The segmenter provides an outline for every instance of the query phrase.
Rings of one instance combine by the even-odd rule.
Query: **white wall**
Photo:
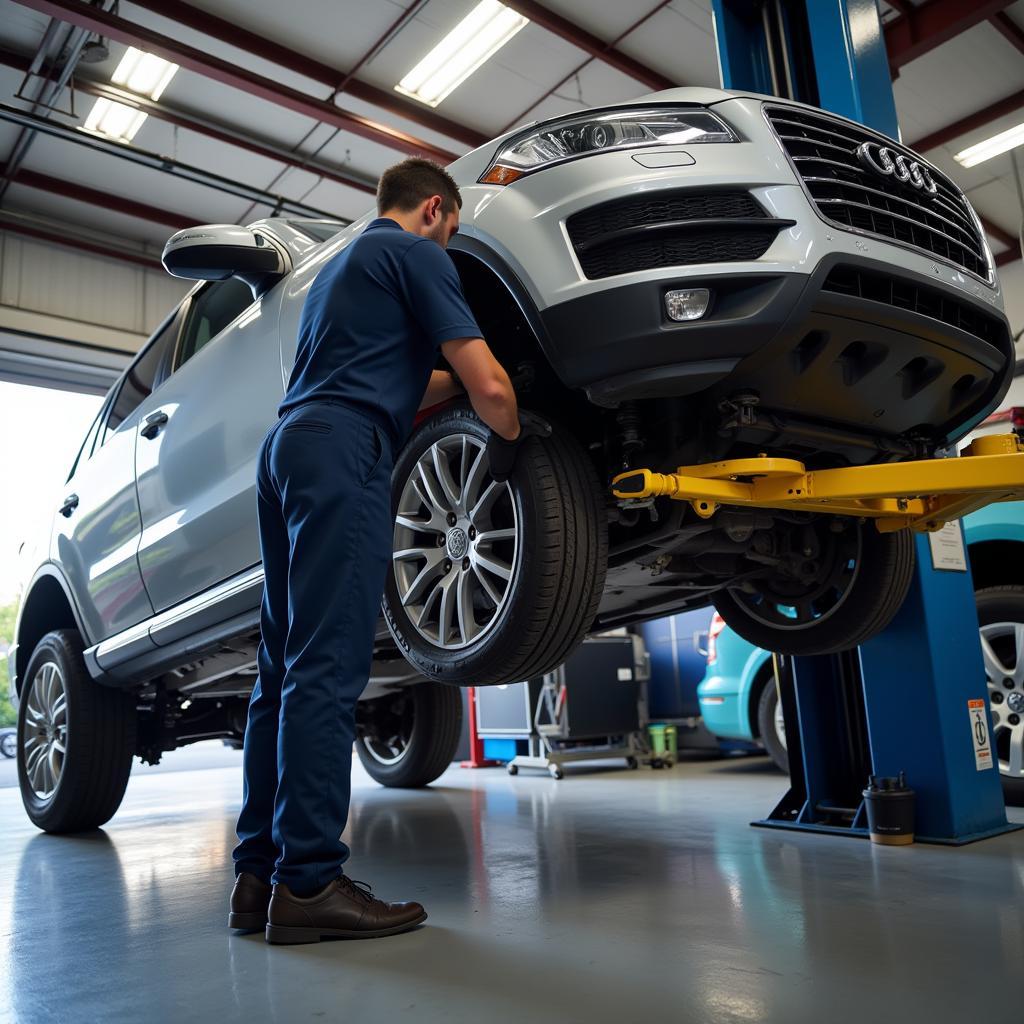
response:
[[[1006,265],[999,270],[1000,281],[1003,289],[1006,311],[1012,332],[1015,336],[1024,329],[1024,260],[1018,260]],[[1017,346],[1018,358],[1024,358],[1024,340]]]
[[[147,336],[188,290],[188,284],[160,271],[78,251],[0,230],[0,305],[124,331],[136,336]]]

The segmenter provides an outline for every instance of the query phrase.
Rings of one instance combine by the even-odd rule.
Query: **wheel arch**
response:
[[[968,545],[968,556],[972,573],[973,584],[975,591],[996,586],[1024,585],[1024,542],[1010,539],[995,539],[976,542]]]
[[[525,284],[502,256],[486,243],[475,237],[456,235],[450,243],[448,251],[459,272],[469,302],[479,320],[488,318],[480,315],[485,301],[496,296],[506,296],[511,299],[523,325],[528,329],[529,339],[535,347],[534,354],[541,354],[560,381],[564,380],[559,363],[558,354],[544,326],[536,303]],[[501,350],[501,343],[499,339],[494,347],[496,356],[508,367],[514,368],[515,356],[522,358],[522,354]],[[486,324],[480,324],[488,335]]]
[[[87,635],[65,579],[55,565],[47,564],[38,570],[28,587],[19,613],[15,636],[17,647],[15,654],[15,685],[19,695],[30,658],[40,639],[53,629],[77,629],[85,642]]]
[[[761,736],[758,720],[758,707],[761,696],[767,685],[773,680],[772,658],[770,653],[759,650],[756,659],[760,662],[755,666],[751,666],[749,673],[750,683],[748,689],[746,710],[751,734],[754,740],[760,740]]]

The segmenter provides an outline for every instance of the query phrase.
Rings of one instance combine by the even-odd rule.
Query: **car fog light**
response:
[[[671,290],[666,292],[664,301],[667,315],[672,321],[689,321],[699,319],[707,312],[710,302],[711,294],[709,289],[704,288]]]

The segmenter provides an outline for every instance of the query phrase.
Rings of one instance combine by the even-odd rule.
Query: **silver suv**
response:
[[[799,459],[812,469],[928,456],[964,435],[996,406],[1008,386],[1015,360],[990,251],[970,203],[943,173],[888,137],[814,108],[714,90],[680,88],[631,104],[530,125],[460,158],[450,169],[463,190],[462,228],[449,249],[486,337],[514,379],[521,403],[555,423],[550,440],[531,441],[507,485],[490,479],[484,449],[486,431],[464,403],[422,417],[394,466],[394,567],[387,580],[373,678],[360,706],[358,751],[371,773],[387,785],[420,785],[435,779],[453,756],[462,716],[457,684],[485,685],[532,677],[562,662],[587,633],[712,602],[735,630],[761,647],[802,655],[850,648],[885,627],[904,598],[914,563],[909,532],[883,534],[852,517],[724,508],[704,518],[683,502],[614,500],[607,485],[612,476],[640,465],[662,470],[762,452]],[[169,272],[203,282],[168,317],[108,396],[67,479],[66,495],[25,592],[11,664],[13,693],[20,699],[19,756],[22,793],[32,820],[50,831],[96,826],[115,812],[135,753],[153,762],[167,749],[205,737],[240,737],[253,678],[262,577],[255,514],[255,456],[285,388],[302,300],[318,269],[357,235],[370,216],[350,225],[272,219],[245,228],[215,225],[180,232],[164,250]]]

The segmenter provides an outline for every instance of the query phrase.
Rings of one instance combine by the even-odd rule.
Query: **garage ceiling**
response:
[[[0,226],[60,236],[151,260],[178,223],[244,221],[267,215],[280,200],[334,217],[355,218],[370,208],[376,176],[410,150],[454,157],[517,123],[594,105],[633,99],[665,84],[718,85],[710,0],[510,1],[531,22],[434,110],[394,92],[394,84],[475,5],[475,0],[300,0],[286,4],[264,0],[96,0],[0,0],[0,104],[45,119],[49,135],[0,119]],[[893,0],[882,5],[894,66],[896,99],[905,142],[931,139],[926,154],[961,185],[987,221],[993,249],[1003,264],[1020,257],[1015,242],[1021,216],[1008,153],[967,171],[953,160],[953,153],[1024,120],[1024,3]],[[110,78],[129,42],[152,52],[169,46],[182,66],[129,146],[113,146],[103,153],[81,145],[80,126],[98,94],[111,96]],[[110,58],[76,67],[73,92],[62,88],[49,107],[34,104],[61,69],[60,57],[95,36],[102,27]],[[161,168],[124,159],[125,150],[167,158]],[[242,186],[245,196],[230,193],[225,183]]]

